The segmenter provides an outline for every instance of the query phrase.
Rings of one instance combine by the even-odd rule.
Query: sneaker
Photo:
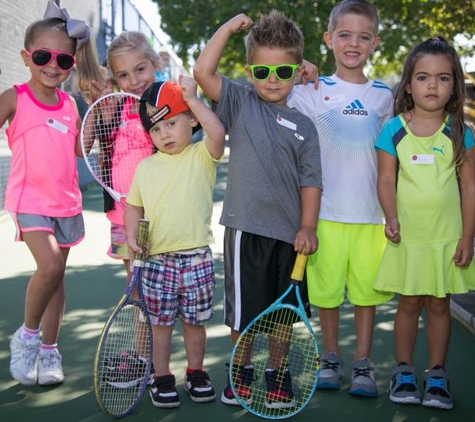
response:
[[[153,363],[151,365],[150,372],[149,381],[148,379],[147,385],[151,386],[153,384],[154,380],[155,371]]]
[[[422,402],[423,406],[445,409],[453,409],[453,398],[449,388],[449,380],[446,371],[440,367],[435,367],[434,369],[425,371],[423,375],[424,381],[424,394]]]
[[[321,358],[321,366],[317,382],[317,389],[338,390],[341,388],[341,382],[343,367],[343,360],[337,355],[333,352],[324,354]]]
[[[118,356],[105,359],[105,366],[103,374],[103,381],[112,386],[118,388],[128,388],[136,386],[144,379],[146,366],[146,362],[132,353],[125,352]],[[151,385],[154,381],[149,378],[147,384]]]
[[[39,340],[35,341],[26,341],[20,338],[21,326],[14,334],[10,342],[11,357],[10,362],[10,372],[12,377],[17,381],[23,385],[33,385],[37,382],[38,374],[38,363],[39,347],[40,343]]]
[[[288,369],[283,370],[268,370],[265,371],[266,384],[267,390],[265,403],[265,407],[271,409],[285,409],[295,407],[296,403],[294,399],[294,395],[292,389],[291,375]]]
[[[62,359],[61,354],[57,350],[53,351],[50,350],[46,351],[42,351],[39,353],[38,370],[38,385],[50,385],[59,384],[64,381],[64,376],[61,363]]]
[[[180,406],[180,401],[178,393],[176,389],[175,382],[175,378],[173,374],[162,376],[154,378],[154,381],[150,390],[150,395],[152,403],[155,407],[164,408],[172,408]]]
[[[109,371],[113,371],[117,367],[119,366],[132,355],[137,360],[136,365],[141,366],[142,362],[146,366],[146,358],[141,357],[133,353],[125,352],[116,357],[112,358],[105,358],[106,365]],[[153,384],[155,372],[153,362],[151,363],[149,379],[147,385],[151,386]],[[135,381],[137,385],[141,380],[141,376]],[[105,374],[103,378],[107,378],[107,374]],[[105,379],[106,383],[108,381]]]
[[[252,401],[252,393],[250,387],[251,383],[255,380],[254,375],[254,367],[250,366],[241,366],[239,370],[239,377],[238,375],[239,382],[234,385],[235,389],[240,398],[246,405],[250,405]],[[240,406],[241,404],[237,399],[234,394],[230,384],[228,384],[221,394],[221,400],[224,404],[231,405]]]
[[[201,403],[202,402],[208,402],[214,400],[216,396],[215,391],[211,384],[209,375],[203,370],[196,370],[185,374],[184,383],[185,390],[188,392],[192,401]]]
[[[351,394],[366,397],[376,397],[378,393],[377,387],[374,376],[374,365],[368,358],[362,358],[353,362],[350,367],[351,371],[351,382],[349,392]]]
[[[406,364],[401,364],[394,368],[391,374],[390,389],[390,400],[395,403],[412,404],[421,404],[420,395],[417,383],[416,375],[414,367]]]

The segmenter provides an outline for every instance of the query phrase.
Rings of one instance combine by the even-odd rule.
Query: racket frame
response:
[[[141,280],[142,272],[145,262],[149,221],[145,219],[139,219],[138,230],[137,243],[141,248],[143,252],[140,254],[136,253],[133,262],[133,270],[130,282],[127,286],[126,290],[113,310],[102,330],[96,351],[94,362],[94,391],[96,400],[100,408],[104,413],[117,418],[127,416],[137,407],[144,395],[149,379],[153,353],[152,329],[142,290],[142,284]],[[146,324],[148,334],[147,338],[149,354],[149,358],[145,363],[145,376],[140,382],[140,389],[131,406],[118,413],[113,412],[106,406],[101,398],[101,384],[106,382],[100,379],[104,371],[100,366],[106,360],[103,359],[104,347],[107,341],[107,337],[117,315],[124,307],[129,305],[138,307],[144,316],[142,323]],[[137,287],[138,299],[133,299],[132,294],[134,287]]]
[[[119,107],[120,103],[116,98],[120,98],[123,104],[126,98],[131,98],[139,102],[141,97],[139,95],[120,91],[122,92],[115,92],[104,95],[93,102],[86,112],[83,118],[80,131],[81,148],[86,166],[93,177],[100,186],[106,190],[116,203],[117,203],[123,208],[125,208],[125,204],[123,200],[127,197],[127,193],[120,193],[114,189],[105,182],[102,179],[95,170],[95,166],[92,165],[89,158],[89,153],[94,143],[99,141],[94,139],[91,146],[88,148],[85,141],[85,135],[87,128],[89,117],[95,118],[94,114],[98,111],[98,105],[105,101],[116,99],[116,107]]]
[[[303,281],[308,255],[298,254],[291,274],[290,285],[283,294],[268,307],[253,319],[240,334],[234,346],[229,364],[229,382],[234,395],[240,405],[248,411],[260,417],[268,419],[284,419],[295,415],[304,409],[313,396],[316,389],[320,366],[320,360],[316,336],[307,316],[301,297],[300,290],[300,282]],[[240,342],[251,330],[254,324],[262,318],[271,313],[280,309],[288,309],[295,312],[299,317],[306,327],[311,335],[312,341],[315,351],[315,358],[316,364],[315,368],[314,381],[307,397],[296,406],[288,409],[277,409],[281,411],[278,415],[275,409],[271,408],[268,413],[259,412],[252,407],[252,403],[246,402],[238,393],[236,389],[233,377],[233,364],[236,354],[240,352]],[[298,306],[283,302],[293,291],[295,291]]]

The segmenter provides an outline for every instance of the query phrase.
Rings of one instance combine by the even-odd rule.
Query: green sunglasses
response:
[[[272,66],[258,64],[256,65],[248,65],[254,79],[261,81],[267,80],[270,76],[272,72],[275,74],[277,79],[283,81],[287,81],[293,78],[296,69],[297,69],[301,66],[297,64],[283,64]]]

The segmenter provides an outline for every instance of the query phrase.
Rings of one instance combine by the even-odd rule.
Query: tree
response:
[[[274,9],[280,10],[297,23],[305,36],[305,58],[317,64],[322,74],[333,72],[334,67],[333,58],[323,42],[323,34],[327,27],[328,19],[331,9],[340,1],[334,0],[276,0],[256,1],[245,0],[237,2],[226,0],[189,0],[185,2],[177,0],[157,0],[162,20],[162,29],[169,34],[177,53],[185,63],[190,63],[190,58],[196,58],[207,41],[222,23],[239,13],[245,13],[253,19],[257,19],[262,14]],[[373,4],[379,9],[381,20],[381,43],[372,59],[372,77],[380,77],[399,73],[406,56],[413,46],[431,36],[440,35],[451,41],[458,34],[458,40],[463,40],[457,46],[459,53],[464,56],[472,56],[475,51],[475,0],[372,0]],[[229,41],[220,64],[220,70],[233,77],[242,75],[245,62],[245,52],[243,40],[245,33],[234,35]]]

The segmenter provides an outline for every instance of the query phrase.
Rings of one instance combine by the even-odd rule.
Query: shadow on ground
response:
[[[96,346],[105,321],[124,290],[125,275],[121,264],[112,260],[100,265],[76,265],[67,270],[67,307],[60,339],[60,347],[66,379],[63,385],[55,387],[24,387],[12,380],[9,373],[9,338],[23,319],[23,303],[30,272],[19,268],[13,277],[0,279],[0,422],[16,422],[30,420],[37,422],[105,422],[113,419],[101,413],[96,404],[92,387],[92,368]],[[458,323],[454,321],[448,368],[452,378],[452,389],[455,399],[455,408],[449,412],[415,406],[395,405],[389,401],[388,390],[390,373],[393,366],[393,320],[397,304],[395,300],[378,308],[372,358],[376,365],[376,375],[380,396],[373,399],[355,398],[348,394],[349,368],[355,343],[352,308],[347,302],[341,309],[340,337],[345,367],[342,392],[317,392],[305,410],[291,419],[295,421],[320,422],[467,422],[474,420],[475,404],[471,380],[475,379],[475,337]],[[153,422],[170,422],[179,421],[208,422],[212,418],[214,422],[256,421],[260,419],[238,407],[226,406],[219,401],[219,395],[226,382],[225,364],[230,355],[229,329],[222,324],[222,301],[223,267],[222,254],[215,253],[217,274],[216,287],[215,315],[208,327],[208,344],[206,366],[218,394],[216,402],[201,404],[191,402],[184,391],[182,378],[185,368],[184,347],[178,323],[173,340],[172,368],[176,376],[181,397],[181,407],[173,410],[155,409],[147,395],[135,411],[122,421]],[[91,221],[95,215],[100,224],[108,224],[102,218],[102,191],[95,186],[84,191],[84,208]],[[420,375],[427,362],[426,343],[423,330],[421,330],[415,352],[414,363]],[[214,199],[217,204],[223,200],[227,162],[220,164]],[[314,315],[312,322],[320,344],[318,320]]]

